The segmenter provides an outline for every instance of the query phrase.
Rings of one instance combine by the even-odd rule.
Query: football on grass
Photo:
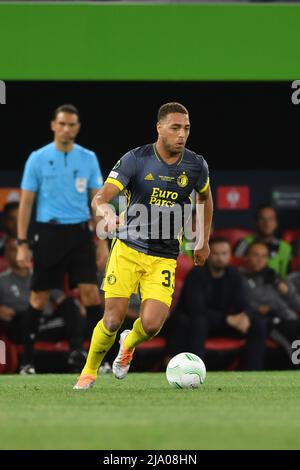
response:
[[[204,362],[196,355],[192,353],[184,353],[176,354],[169,362],[167,366],[166,372],[166,376],[168,381],[170,385],[176,388],[196,388],[200,387],[203,383],[205,379],[206,375],[206,368]]]

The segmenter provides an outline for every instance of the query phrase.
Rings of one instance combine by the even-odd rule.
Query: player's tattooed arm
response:
[[[195,265],[203,265],[207,259],[210,253],[209,242],[211,227],[213,211],[213,202],[210,187],[209,187],[203,192],[197,194],[196,205],[197,229],[197,241],[194,252],[194,261]]]

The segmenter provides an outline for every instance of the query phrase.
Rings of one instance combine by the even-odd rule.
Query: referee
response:
[[[34,344],[41,314],[48,302],[49,291],[54,288],[63,288],[65,275],[68,272],[70,286],[79,288],[81,300],[86,309],[88,327],[96,324],[102,312],[96,275],[96,255],[91,232],[88,223],[90,218],[89,199],[95,195],[103,183],[102,175],[95,153],[74,143],[76,137],[80,129],[80,118],[78,110],[71,104],[59,106],[54,112],[51,127],[54,134],[53,142],[31,153],[26,163],[21,184],[22,191],[18,219],[18,244],[17,261],[21,267],[30,266],[30,254],[28,238],[28,228],[35,199],[37,199],[36,220],[33,242],[33,275],[29,307],[24,318],[24,351],[20,373],[25,374],[35,374],[33,356]],[[108,254],[106,241],[99,240],[99,246],[97,250],[97,266],[104,269]]]

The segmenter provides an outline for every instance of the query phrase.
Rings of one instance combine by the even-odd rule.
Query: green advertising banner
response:
[[[260,4],[74,4],[20,4],[6,3],[0,5],[0,80],[34,79],[39,80],[235,80],[289,80],[300,78],[300,5]]]

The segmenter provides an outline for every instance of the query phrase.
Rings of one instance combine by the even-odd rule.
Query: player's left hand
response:
[[[200,249],[195,249],[194,252],[194,264],[196,265],[203,266],[205,263],[210,253],[210,250],[208,242],[206,242],[202,245],[204,246]]]

